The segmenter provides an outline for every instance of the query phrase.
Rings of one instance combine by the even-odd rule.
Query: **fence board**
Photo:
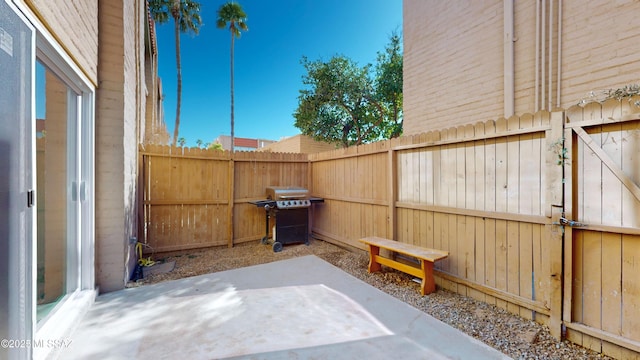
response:
[[[520,296],[520,248],[519,250],[520,242],[520,224],[516,222],[510,221],[507,224],[507,248],[506,252],[507,257],[506,264],[507,292]],[[506,308],[513,313],[519,313],[519,309],[515,304],[509,303]]]
[[[637,258],[640,253],[640,236],[623,235],[622,238],[622,327],[621,335],[627,338],[640,342],[640,277],[637,275],[640,274],[640,260]]]
[[[496,288],[507,291],[507,278],[508,274],[507,267],[507,221],[503,220],[496,220],[496,228],[495,232],[496,236],[496,247],[495,251],[496,263]],[[506,309],[507,305],[505,301],[501,300],[497,300],[495,305]]]
[[[485,221],[485,255],[486,261],[484,285],[494,288],[498,288],[496,281],[496,274],[498,270],[497,266],[496,249],[496,220],[487,218]],[[487,302],[496,305],[496,298],[487,296]]]
[[[581,317],[584,324],[597,328],[601,328],[601,316],[602,316],[600,303],[601,299],[601,270],[602,242],[601,233],[586,231],[583,235],[583,262],[582,273],[583,275],[582,288],[583,313]]]
[[[622,285],[622,273],[617,271],[602,271],[602,314],[602,330],[616,334],[621,334],[621,313],[620,299],[622,292],[621,283]],[[622,240],[620,235],[609,233],[602,233],[602,241],[603,245],[602,252],[602,269],[622,269]]]
[[[573,259],[572,258],[573,270],[572,293],[572,298],[574,301],[571,307],[572,312],[571,317],[571,322],[583,322],[583,302],[581,302],[583,285],[583,273],[584,263],[583,259],[584,251],[583,243],[584,237],[583,238],[584,233],[580,231],[573,231],[573,249],[572,253]]]
[[[543,251],[547,249],[544,240],[544,228],[540,225],[534,225],[532,228],[532,266],[533,270],[532,279],[533,282],[531,299],[548,304],[549,300],[546,295],[549,284],[548,281],[549,276],[548,265],[548,261],[545,266],[544,258],[548,257],[544,255]],[[538,314],[533,314],[534,320],[539,321]]]
[[[507,212],[514,213],[518,213],[519,209],[519,194],[521,193],[519,176],[520,172],[520,145],[519,136],[510,136],[507,140],[507,179],[506,183],[507,197]],[[519,118],[512,116],[507,121],[507,127],[508,131],[513,131],[519,129]]]
[[[495,149],[496,147],[496,187],[495,198],[496,211],[501,212],[507,212],[507,194],[508,190],[507,163],[507,138],[500,138],[496,140]],[[507,130],[506,123],[506,119],[502,118],[496,121],[496,132],[504,132]]]
[[[620,129],[621,133],[620,138],[621,168],[624,173],[631,178],[636,185],[640,186],[640,171],[638,171],[638,154],[640,151],[640,121],[624,122]],[[627,227],[640,228],[640,201],[636,198],[631,193],[626,187],[623,187],[621,207],[622,217],[621,225]],[[637,96],[636,99],[640,100]]]
[[[527,223],[519,223],[519,253],[518,257],[519,261],[519,267],[518,271],[519,277],[519,295],[524,298],[533,300],[533,289],[534,285],[533,280],[534,269],[533,258],[533,224]],[[532,311],[520,308],[520,316],[529,319],[533,319]]]

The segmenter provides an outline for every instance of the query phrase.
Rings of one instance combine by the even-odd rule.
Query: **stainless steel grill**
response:
[[[276,204],[275,206],[280,209],[307,208],[311,205],[307,189],[296,187],[287,187],[271,186],[266,188],[267,195],[267,199],[275,200]]]
[[[265,235],[262,239],[263,244],[269,244],[269,218],[275,219],[273,234],[272,244],[274,252],[278,252],[282,250],[283,245],[291,243],[303,243],[308,244],[308,229],[309,219],[308,215],[310,206],[315,203],[324,202],[322,198],[310,197],[308,190],[300,187],[286,186],[270,186],[266,188],[266,199],[254,201],[250,203],[265,209]]]

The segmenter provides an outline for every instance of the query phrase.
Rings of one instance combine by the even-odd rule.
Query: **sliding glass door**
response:
[[[0,0],[0,110],[0,338],[20,340],[24,344],[60,338],[89,306],[95,296],[94,266],[94,97],[95,89],[65,51],[36,19],[29,18],[12,1]],[[50,348],[24,346],[11,348],[0,348],[0,359],[23,359],[46,357]]]
[[[36,126],[35,141],[36,145],[37,211],[37,321],[44,319],[65,297],[78,289],[78,257],[80,253],[78,238],[78,230],[80,209],[79,194],[80,189],[78,140],[79,116],[79,94],[71,88],[49,68],[38,59],[36,66]]]

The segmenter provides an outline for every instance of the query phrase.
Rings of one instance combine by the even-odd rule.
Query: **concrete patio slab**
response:
[[[60,354],[61,359],[296,359],[503,359],[507,356],[344,272],[314,255],[124,290],[101,295],[73,334],[71,345]]]

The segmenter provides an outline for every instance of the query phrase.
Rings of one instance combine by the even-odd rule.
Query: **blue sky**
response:
[[[240,0],[240,4],[247,14],[249,31],[242,34],[235,42],[235,136],[276,140],[301,133],[294,126],[293,114],[296,108],[299,90],[303,88],[302,77],[306,72],[300,62],[303,55],[312,60],[328,60],[335,55],[345,55],[360,64],[375,63],[377,52],[383,51],[393,31],[402,32],[402,0]],[[180,137],[185,137],[188,146],[194,146],[197,138],[209,143],[220,135],[230,135],[230,32],[216,27],[217,10],[226,0],[200,0],[203,25],[198,36],[181,34],[181,51],[183,86],[180,130]],[[157,27],[159,62],[159,74],[163,83],[165,120],[170,134],[173,134],[176,100],[176,73],[173,25],[172,21]]]

